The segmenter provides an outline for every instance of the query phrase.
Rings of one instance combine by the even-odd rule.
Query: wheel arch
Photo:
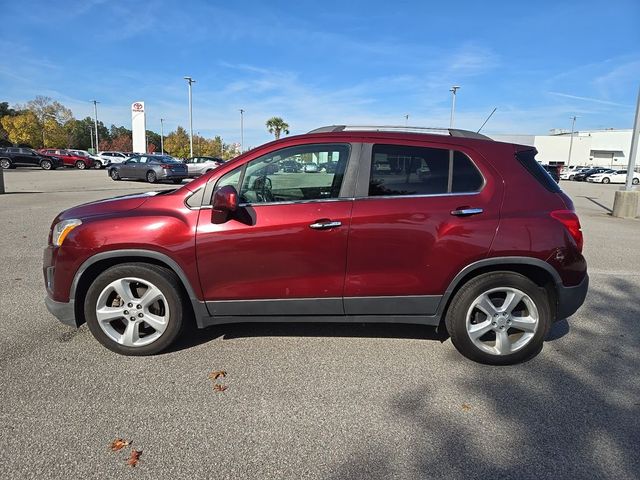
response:
[[[438,313],[442,323],[452,300],[457,292],[464,284],[482,274],[500,271],[518,273],[526,277],[542,288],[546,290],[550,298],[550,305],[552,312],[552,318],[555,318],[558,307],[558,285],[562,284],[561,278],[557,271],[549,264],[539,259],[524,257],[500,257],[481,260],[468,265],[456,275],[445,292],[438,308]]]
[[[181,293],[185,299],[190,300],[187,304],[191,305],[193,315],[198,323],[200,318],[207,317],[208,313],[205,303],[199,300],[188,278],[178,263],[165,254],[155,251],[135,249],[104,252],[100,253],[90,258],[83,263],[74,276],[70,291],[70,298],[73,302],[77,327],[86,322],[84,315],[84,301],[90,285],[100,273],[113,266],[128,263],[146,263],[163,267],[171,271],[177,276],[182,289]]]

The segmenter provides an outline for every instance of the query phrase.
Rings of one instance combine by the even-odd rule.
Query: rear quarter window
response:
[[[539,164],[535,158],[537,151],[536,149],[528,149],[517,151],[515,155],[517,160],[525,169],[532,176],[547,190],[554,193],[562,192],[559,186],[547,171]]]

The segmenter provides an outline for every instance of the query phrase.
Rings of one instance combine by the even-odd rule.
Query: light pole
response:
[[[640,91],[639,89],[636,108],[636,112],[632,134],[631,146],[630,147],[630,154],[627,172],[627,177],[625,187],[625,191],[631,191],[634,177],[635,167],[635,162],[638,149],[638,138],[640,130]]]
[[[459,86],[452,86],[450,90],[448,91],[452,92],[452,102],[450,118],[450,128],[453,128],[454,126],[455,111],[456,93],[461,87]]]
[[[94,105],[94,116],[95,136],[95,147],[96,153],[98,152],[99,148],[98,125],[97,114],[97,105],[99,102],[94,99],[92,102]]]
[[[408,124],[409,114],[406,114],[404,115],[405,119],[405,127],[409,125]]]
[[[91,149],[95,155],[96,152],[97,154],[97,150],[94,149],[94,145],[93,128],[90,126],[88,126],[89,134],[90,132]]]
[[[576,118],[575,114],[572,118],[571,136],[570,141],[568,157],[567,163],[567,167],[570,165],[571,159],[573,141],[574,133],[574,129],[577,116]]]
[[[192,113],[192,84],[196,82],[189,76],[185,76],[184,79],[187,80],[188,84],[189,108],[189,112],[190,142],[190,156],[193,157],[193,136]]]
[[[243,109],[238,110],[240,111],[241,129],[241,140],[240,147],[241,145],[240,152],[242,155],[243,151],[243,119],[244,109]]]
[[[161,152],[163,156],[164,154],[163,139],[164,135],[163,130],[163,125],[164,119],[162,118],[160,118],[161,126]]]

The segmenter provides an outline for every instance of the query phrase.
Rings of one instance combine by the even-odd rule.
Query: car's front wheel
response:
[[[80,160],[79,160],[75,162],[75,167],[82,170],[86,168],[86,164],[84,161]]]
[[[94,168],[97,169],[101,169],[103,166],[101,161],[99,160],[94,160]]]
[[[109,173],[112,180],[117,181],[121,179],[119,173],[117,169],[113,168],[114,169],[111,169]]]
[[[640,183],[640,179],[636,178],[635,177],[632,181],[633,186],[634,185],[638,185]]]
[[[154,265],[142,263],[129,263],[114,266],[106,270],[96,278],[87,291],[84,307],[85,317],[89,328],[96,339],[106,347],[117,353],[127,355],[153,355],[167,348],[179,335],[183,324],[184,308],[179,281],[174,273],[167,269]]]
[[[610,183],[610,179],[608,177],[604,177],[602,180],[602,183],[606,184]]]
[[[51,161],[47,160],[42,160],[40,164],[40,167],[44,170],[50,170],[52,169],[52,165]]]
[[[0,167],[3,169],[10,169],[11,167],[11,162],[7,159],[0,159]]]
[[[153,171],[148,171],[146,175],[146,178],[149,183],[156,183],[157,179],[156,173]]]
[[[512,364],[527,360],[539,352],[551,323],[551,311],[546,291],[521,274],[510,272],[490,272],[474,278],[460,288],[451,303],[446,316],[446,326],[454,345],[463,355],[472,360],[487,364],[502,365]]]

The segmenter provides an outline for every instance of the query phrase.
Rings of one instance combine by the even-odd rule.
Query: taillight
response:
[[[166,164],[162,164],[161,167],[163,169],[171,169],[172,167],[172,165]]]
[[[583,246],[583,236],[579,219],[575,212],[571,210],[555,210],[550,213],[551,217],[561,222],[568,231],[576,243],[579,252],[582,252]]]

